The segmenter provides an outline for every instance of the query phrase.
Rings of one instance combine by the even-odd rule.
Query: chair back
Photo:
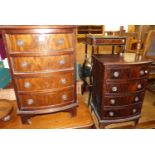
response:
[[[147,36],[144,47],[143,56],[146,58],[150,58],[154,60],[155,63],[155,30],[151,30],[151,32],[150,30]]]

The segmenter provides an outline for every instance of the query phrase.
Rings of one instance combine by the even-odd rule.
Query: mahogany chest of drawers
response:
[[[76,113],[76,109],[77,105],[76,98],[76,87],[75,80],[76,82],[75,59],[75,26],[11,26],[9,27],[3,28],[2,32],[6,50],[12,75],[18,106],[18,113],[21,117],[22,123],[30,123],[30,118],[38,114],[46,114],[61,111],[66,111],[70,112],[73,117]]]
[[[124,56],[108,54],[110,55],[93,55],[93,84],[92,101],[91,106],[94,111],[99,122],[99,128],[105,128],[105,126],[109,124],[127,121],[134,121],[135,125],[137,124],[140,116],[145,92],[145,90],[150,69],[151,61],[147,60],[143,60],[139,55],[139,58],[131,57],[125,54]]]

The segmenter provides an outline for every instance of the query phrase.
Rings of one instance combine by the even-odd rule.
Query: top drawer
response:
[[[70,33],[66,33],[68,34],[10,34],[8,35],[8,39],[10,47],[9,51],[12,52],[31,52],[48,51],[54,51],[70,49],[73,47],[72,42],[72,34]]]
[[[107,68],[106,71],[107,69],[106,79],[113,79],[111,80],[118,79],[135,79],[144,78],[148,78],[149,72],[150,70],[148,65],[133,65],[135,66],[120,67],[122,66]]]

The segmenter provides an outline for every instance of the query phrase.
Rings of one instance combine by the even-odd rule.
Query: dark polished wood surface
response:
[[[123,56],[117,55],[97,55],[93,56],[93,98],[92,107],[95,112],[100,123],[100,127],[103,128],[107,125],[118,122],[129,121],[133,120],[137,124],[141,113],[141,109],[143,102],[145,91],[150,70],[150,66],[152,62],[151,60],[144,60],[139,57],[139,59],[135,59],[135,57],[128,57],[125,53]]]
[[[76,86],[75,82],[76,78],[76,70],[75,47],[75,26],[16,26],[9,26],[3,27],[3,25],[0,29],[2,33],[8,58],[16,95],[19,111],[18,109],[18,114],[20,114],[23,123],[29,123],[29,119],[34,115],[62,111],[66,111],[70,112],[73,117],[76,113],[75,107],[77,107],[76,96]]]
[[[118,54],[110,55],[112,54],[104,54],[106,55],[101,54],[99,55],[97,54],[93,56],[100,62],[106,64],[119,64],[124,65],[122,64],[126,65],[128,64],[133,65],[131,64],[135,65],[135,63],[138,65],[142,64],[146,64],[146,61],[150,63],[152,63],[152,62],[151,58],[150,60],[145,58],[141,55],[137,55],[137,56],[134,54],[129,56],[128,54],[123,54],[122,56]]]

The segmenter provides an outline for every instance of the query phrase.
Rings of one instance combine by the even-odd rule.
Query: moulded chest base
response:
[[[71,117],[75,117],[77,112],[76,108],[78,105],[79,104],[75,103],[73,104],[72,104],[64,106],[57,108],[50,108],[52,109],[48,108],[49,109],[35,110],[27,111],[17,110],[17,114],[20,115],[22,123],[25,124],[31,124],[31,117],[33,117],[37,115],[46,114],[60,112],[64,111],[62,112],[69,112]]]
[[[133,125],[135,128],[138,123],[141,116],[142,115],[138,115],[131,117],[126,118],[122,119],[124,118],[120,119],[106,120],[101,119],[96,110],[93,104],[91,102],[90,107],[90,109],[93,114],[92,114],[95,121],[97,125],[96,126],[101,129],[107,128],[105,127],[111,124],[121,123],[131,121],[134,123]]]

